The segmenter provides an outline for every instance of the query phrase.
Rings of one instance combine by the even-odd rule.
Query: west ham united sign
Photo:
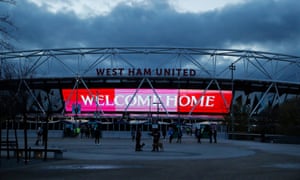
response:
[[[196,76],[196,70],[192,69],[182,68],[157,68],[153,69],[149,68],[131,68],[127,69],[123,68],[97,68],[96,70],[97,76],[138,76],[142,77],[147,76],[153,76],[157,77],[161,76],[166,77],[189,77]]]
[[[137,112],[150,112],[148,111],[156,112],[157,110],[162,111],[188,113],[188,112],[203,113],[228,113],[229,111],[232,98],[232,92],[223,90],[203,90],[181,89],[137,89],[104,88],[100,89],[64,89],[62,90],[65,106],[67,112],[72,112],[72,108],[75,104],[80,105],[81,112],[93,112],[97,111],[110,112],[122,112],[126,111]]]

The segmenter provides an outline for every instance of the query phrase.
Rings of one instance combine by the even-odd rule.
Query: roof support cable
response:
[[[127,111],[134,98],[141,87],[145,80],[145,78],[143,78],[139,84],[138,87],[133,95],[125,108],[124,112],[127,113]]]
[[[86,84],[83,78],[80,78],[80,80],[84,86],[87,90],[90,96],[94,96]],[[94,100],[98,108],[98,102],[97,101],[98,97],[94,98]],[[104,115],[104,111],[102,109],[100,105],[100,111],[102,115]]]
[[[101,54],[103,55],[99,57],[83,72],[83,76],[84,75],[88,72],[93,68],[97,67],[96,66],[104,61],[112,55]]]
[[[203,96],[205,96],[206,93],[209,88],[215,80],[213,79],[212,79],[205,89],[203,93],[204,94],[200,96],[197,101],[193,106],[189,113],[187,114],[190,116],[191,116],[196,107],[201,103],[201,100]]]
[[[160,104],[161,104],[167,115],[168,116],[169,115],[168,111],[165,106],[158,94],[152,84],[148,78],[146,79],[153,91],[155,95],[158,99]]]
[[[45,114],[46,114],[45,110],[43,108],[33,93],[29,86],[25,80],[23,80],[23,82],[30,94],[33,98],[34,100],[38,105],[38,106],[44,115]]]
[[[198,67],[203,71],[210,77],[212,77],[211,73],[200,63],[194,58],[191,56],[189,55],[188,57],[185,53],[183,56],[184,56],[191,62],[196,66]]]
[[[252,116],[257,110],[259,106],[260,106],[267,95],[272,87],[273,87],[274,83],[271,83],[267,90],[266,91],[263,95],[260,100],[254,108],[250,114],[249,117],[253,117]]]

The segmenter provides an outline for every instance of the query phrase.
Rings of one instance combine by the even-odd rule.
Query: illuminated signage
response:
[[[64,89],[62,90],[65,106],[67,112],[72,112],[72,108],[74,104],[80,105],[82,112],[93,112],[97,111],[110,112],[121,112],[125,111],[140,112],[154,112],[158,111],[163,112],[167,111],[170,112],[179,112],[186,113],[190,112],[203,113],[228,113],[229,111],[232,95],[231,91],[217,90],[202,90],[180,89],[128,89],[102,88],[104,89]]]
[[[150,68],[131,68],[127,69],[123,68],[96,68],[96,74],[99,76],[143,76],[141,77],[148,76],[156,76],[171,77],[179,77],[177,76],[189,77],[196,76],[196,70],[192,69],[180,68],[158,68],[154,69]]]

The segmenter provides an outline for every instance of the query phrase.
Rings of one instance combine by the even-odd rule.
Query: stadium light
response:
[[[231,131],[234,132],[234,121],[233,112],[233,108],[234,92],[234,79],[233,81],[234,76],[234,72],[236,69],[236,65],[235,67],[234,63],[230,63],[232,64],[229,66],[229,68],[231,71],[231,84],[232,96],[232,100],[230,112],[231,124]]]

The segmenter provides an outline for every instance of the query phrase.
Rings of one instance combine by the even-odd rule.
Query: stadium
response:
[[[245,50],[172,47],[102,47],[100,48],[75,48],[30,50],[10,52],[0,52],[1,63],[0,78],[1,113],[3,119],[10,121],[2,121],[2,127],[16,128],[23,128],[25,123],[29,129],[35,129],[42,123],[49,123],[49,129],[62,129],[64,124],[69,123],[76,124],[86,122],[96,122],[102,124],[104,130],[130,131],[133,125],[141,124],[145,130],[149,130],[154,124],[160,127],[166,127],[171,124],[191,126],[196,123],[205,122],[216,122],[224,125],[231,131],[239,131],[242,126],[246,132],[256,132],[259,125],[263,123],[270,125],[270,133],[276,132],[276,122],[272,122],[271,112],[285,102],[295,98],[299,100],[300,90],[300,57],[276,53]]]

